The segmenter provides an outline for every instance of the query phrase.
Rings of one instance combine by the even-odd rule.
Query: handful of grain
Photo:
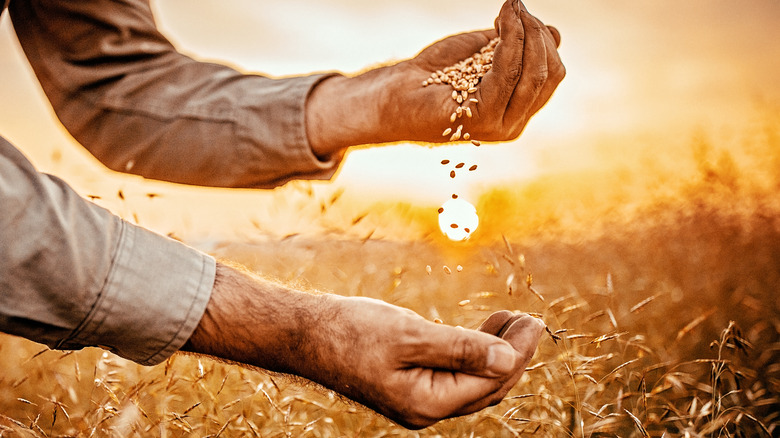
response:
[[[477,53],[455,64],[432,73],[428,79],[422,82],[422,86],[425,87],[436,84],[448,84],[453,88],[452,95],[453,100],[457,103],[457,107],[450,117],[450,123],[455,124],[458,119],[465,116],[469,118],[473,115],[471,104],[477,105],[478,100],[469,96],[475,93],[482,77],[491,69],[495,47],[501,39],[497,37],[492,40]],[[454,130],[450,127],[443,132],[442,136],[450,136],[450,141],[457,141],[462,138],[466,141],[470,140],[475,146],[479,146],[480,142],[471,138],[470,133],[463,133],[463,125],[459,124]]]

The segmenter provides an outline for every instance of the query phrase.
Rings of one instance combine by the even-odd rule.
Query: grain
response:
[[[423,82],[424,86],[428,86],[439,81],[444,84],[448,84],[465,99],[470,94],[476,93],[478,84],[481,80],[491,69],[494,51],[496,46],[500,40],[499,38],[494,38],[478,52],[467,58],[453,65],[432,73],[429,79]],[[453,94],[453,99],[456,99],[455,94]]]
[[[431,73],[430,77],[422,82],[422,86],[426,87],[435,84],[449,84],[452,88],[451,97],[459,105],[450,117],[450,123],[454,123],[465,114],[466,118],[471,118],[475,115],[469,104],[477,104],[479,100],[470,96],[478,92],[478,85],[486,74],[491,70],[495,49],[501,38],[494,38],[478,52],[467,58],[443,69]],[[471,138],[470,134],[457,131],[450,138],[449,142],[456,142],[462,138],[467,141]],[[480,146],[473,141],[474,146]]]

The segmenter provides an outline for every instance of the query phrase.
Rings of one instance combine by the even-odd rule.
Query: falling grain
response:
[[[634,313],[640,310],[648,304],[655,300],[656,296],[652,296],[648,298],[637,304],[630,309],[630,313]]]

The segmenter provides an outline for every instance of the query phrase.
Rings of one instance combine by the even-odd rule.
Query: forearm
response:
[[[19,41],[58,117],[74,138],[109,168],[150,178],[188,184],[228,187],[275,187],[291,179],[328,179],[335,173],[340,155],[314,155],[306,137],[304,107],[309,91],[323,75],[278,79],[241,73],[226,66],[196,61],[177,52],[170,42],[157,30],[147,0],[130,0],[121,2],[52,0],[30,1],[12,1],[9,10]]]
[[[189,340],[182,349],[186,351],[203,354],[250,365],[276,372],[289,373],[312,378],[300,365],[314,360],[307,356],[311,350],[307,333],[320,318],[321,304],[326,298],[322,296],[301,292],[258,276],[241,268],[218,263],[214,287],[205,314]]]

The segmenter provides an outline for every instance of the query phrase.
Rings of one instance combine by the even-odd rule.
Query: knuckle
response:
[[[549,70],[547,64],[542,64],[539,68],[535,73],[532,79],[532,85],[535,91],[539,90],[544,86],[548,79],[549,75]]]
[[[471,339],[466,337],[460,337],[452,344],[451,365],[453,370],[471,369],[475,369],[480,365],[476,347]]]

